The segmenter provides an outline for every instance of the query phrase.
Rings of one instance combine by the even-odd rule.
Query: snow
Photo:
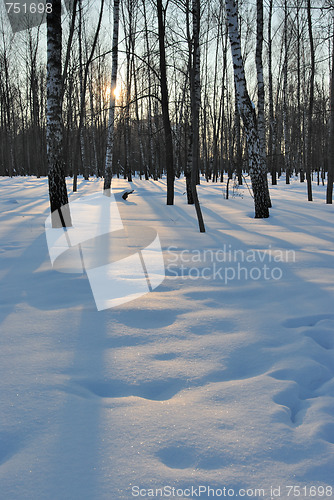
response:
[[[314,185],[314,202],[307,202],[305,185],[295,180],[287,186],[282,177],[271,190],[273,206],[269,220],[253,219],[253,202],[246,187],[237,189],[243,195],[224,200],[224,185],[202,182],[199,191],[207,232],[199,234],[194,207],[186,205],[184,180],[176,180],[175,206],[165,206],[166,181],[113,180],[113,188],[123,225],[134,240],[149,243],[152,227],[159,236],[165,260],[166,278],[155,290],[125,304],[98,312],[86,274],[66,274],[51,267],[44,226],[48,213],[47,180],[26,177],[0,178],[0,297],[0,358],[1,402],[0,433],[0,482],[1,500],[129,500],[133,498],[270,498],[333,498],[334,434],[334,265],[333,207],[325,204],[325,186]],[[70,194],[70,201],[100,192],[103,181],[79,179],[78,194]],[[124,189],[136,189],[126,202],[120,199]],[[87,212],[87,225],[95,218]]]

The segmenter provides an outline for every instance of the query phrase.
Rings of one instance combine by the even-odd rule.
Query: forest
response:
[[[171,179],[190,172],[194,154],[196,167],[208,181],[219,182],[236,177],[240,185],[249,173],[252,152],[247,148],[247,135],[250,127],[256,128],[263,171],[269,174],[273,186],[283,171],[287,184],[292,175],[300,175],[300,182],[308,181],[308,200],[312,199],[310,180],[315,174],[318,183],[324,183],[327,175],[331,188],[326,201],[331,204],[333,169],[333,45],[334,41],[333,6],[330,0],[266,0],[233,2],[176,0],[160,1],[130,0],[93,2],[85,0],[74,0],[63,7],[61,20],[62,36],[61,101],[62,153],[65,176],[73,176],[76,191],[76,175],[103,177],[111,154],[112,174],[131,180],[133,175],[156,180],[165,174]],[[1,71],[0,176],[24,175],[45,176],[48,172],[47,147],[47,100],[46,27],[45,18],[36,26],[23,23],[16,31],[11,30],[4,3],[1,7],[0,67]],[[238,40],[246,90],[246,108],[238,102],[238,65],[230,49],[234,27]],[[107,145],[112,108],[113,141]],[[244,111],[251,105],[250,122]]]
[[[192,499],[245,498],[252,500],[334,499],[334,220],[333,215],[334,125],[334,0],[56,0],[4,2],[0,4],[0,374],[1,400],[0,439],[0,500],[130,500],[135,497]]]

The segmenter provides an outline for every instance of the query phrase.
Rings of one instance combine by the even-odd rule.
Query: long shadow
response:
[[[93,308],[94,304],[88,280],[85,276],[76,274],[65,274],[53,271],[50,263],[45,235],[41,234],[25,250],[19,258],[13,257],[0,260],[0,270],[4,268],[6,272],[0,283],[1,296],[0,315],[0,324],[4,322],[5,318],[15,311],[15,307],[22,302],[40,310],[66,309],[72,305],[87,303]]]
[[[53,408],[48,414],[48,428],[43,428],[40,437],[44,442],[46,431],[50,433],[46,447],[35,458],[47,461],[40,467],[45,475],[42,480],[44,491],[39,493],[44,497],[52,500],[80,498],[92,499],[99,498],[104,486],[104,480],[109,482],[109,488],[114,485],[110,479],[113,475],[112,458],[113,450],[105,447],[112,441],[103,421],[104,405],[103,399],[78,391],[78,385],[98,382],[98,388],[102,389],[100,381],[107,377],[112,378],[105,364],[106,352],[112,347],[121,347],[149,341],[147,338],[143,339],[138,335],[131,338],[122,339],[118,336],[113,340],[112,334],[114,329],[111,311],[97,312],[95,306],[88,281],[85,276],[58,273],[51,268],[45,236],[43,232],[25,250],[19,259],[13,258],[8,267],[8,259],[4,259],[3,263],[7,272],[1,283],[3,299],[0,314],[1,324],[15,309],[18,304],[26,303],[36,309],[36,318],[41,317],[41,331],[44,326],[43,311],[60,310],[64,312],[74,307],[66,328],[65,336],[58,346],[60,355],[64,350],[72,359],[60,373],[54,374],[58,382],[46,389],[43,396],[47,405],[58,405],[57,410]],[[131,394],[128,387],[116,382],[116,394],[126,397]],[[127,315],[119,309],[116,324],[127,324]],[[32,388],[30,396],[33,400],[39,398]],[[168,384],[158,390],[165,390],[168,397]],[[78,323],[78,308],[81,304],[80,319]],[[110,492],[111,498],[117,498],[117,493]],[[14,454],[14,445],[8,444]],[[55,390],[58,397],[52,398]],[[10,458],[7,453],[3,460]],[[15,231],[19,231],[17,225]]]
[[[72,359],[62,374],[63,383],[55,388],[61,395],[62,404],[58,407],[55,422],[51,422],[54,434],[47,455],[50,462],[48,467],[49,473],[47,480],[47,498],[54,500],[62,499],[69,500],[76,498],[88,499],[99,498],[106,487],[104,480],[108,481],[113,472],[112,459],[113,449],[106,449],[106,444],[113,440],[108,440],[108,431],[105,427],[103,400],[91,397],[83,392],[76,390],[77,383],[82,380],[103,380],[107,372],[105,364],[105,351],[106,341],[110,332],[110,321],[108,329],[107,314],[83,307],[79,324],[75,313],[72,323],[68,325],[68,335],[74,337],[73,350],[71,351]],[[105,463],[106,456],[109,463]]]

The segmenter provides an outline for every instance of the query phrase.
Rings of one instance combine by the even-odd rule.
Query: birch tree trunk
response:
[[[287,92],[288,62],[288,32],[287,34],[288,26],[288,13],[287,0],[285,0],[284,3],[284,51],[283,78],[283,124],[284,146],[284,159],[286,178],[286,184],[290,184],[290,140],[288,126],[287,96]]]
[[[263,0],[257,0],[257,30],[256,53],[257,85],[258,83],[258,106],[257,123],[259,140],[261,163],[265,185],[268,185],[267,175],[266,152],[265,123],[265,115],[264,111],[265,103],[265,94],[263,70],[262,52],[263,50]],[[267,203],[269,208],[272,207],[269,192],[269,188],[266,189],[267,197]]]
[[[237,100],[235,102],[234,124],[235,136],[235,141],[236,145],[235,150],[235,160],[236,172],[238,177],[238,181],[239,185],[242,185],[242,165],[243,161],[242,156],[241,131],[240,115]],[[235,88],[235,96],[236,94],[236,86]],[[228,175],[228,179],[230,179],[230,175]]]
[[[255,218],[269,218],[269,210],[267,201],[268,197],[268,188],[265,184],[261,163],[260,144],[257,128],[255,110],[248,93],[244,68],[241,52],[241,45],[238,24],[238,13],[235,0],[225,0],[228,23],[229,34],[233,61],[236,95],[239,111],[243,121],[247,140],[247,144],[249,168],[249,172],[251,179],[254,196],[255,210]]]
[[[152,83],[151,66],[152,68],[151,59],[151,52],[149,41],[148,26],[145,0],[142,0],[144,22],[145,44],[146,49],[147,67],[148,95],[148,147],[149,151],[148,162],[148,171],[145,172],[145,179],[148,180],[149,176],[156,176],[155,171],[154,159],[153,136],[152,109]]]
[[[113,33],[112,56],[112,63],[111,86],[110,94],[109,115],[107,137],[106,159],[105,163],[104,182],[104,190],[109,190],[111,186],[112,174],[112,169],[114,137],[115,106],[116,97],[115,96],[115,91],[117,83],[118,57],[118,47],[119,25],[119,10],[120,0],[114,0],[113,21]]]
[[[272,185],[277,185],[276,153],[276,125],[274,115],[273,88],[272,58],[272,22],[273,0],[270,0],[269,3],[268,26],[268,87],[269,109],[269,130],[268,149],[268,153],[269,163],[272,180]]]
[[[13,95],[10,81],[11,79],[9,69],[9,62],[10,64],[8,49],[5,40],[4,30],[2,33],[2,46],[0,62],[1,79],[0,80],[1,116],[1,129],[4,128],[5,132],[1,150],[6,160],[2,160],[4,165],[8,163],[8,167],[5,167],[5,172],[11,176],[16,173],[15,165],[14,136],[13,132],[15,119],[14,120],[13,103]]]
[[[297,123],[301,123],[301,42],[302,34],[300,28],[300,3],[303,0],[297,0],[297,4],[296,6],[297,10],[296,17],[297,39]],[[300,174],[300,182],[304,182],[305,178],[305,174],[302,161],[301,154],[302,147],[301,140],[301,132],[299,129],[297,136],[297,169]]]
[[[199,170],[199,115],[201,98],[200,79],[200,54],[199,45],[200,23],[200,0],[193,0],[192,5],[193,9],[193,52],[191,78],[190,80],[191,86],[191,100],[192,130],[192,161],[191,180],[192,196],[196,211],[200,232],[205,232],[205,228],[196,187]]]
[[[187,155],[185,167],[186,188],[187,198],[187,203],[192,205],[194,203],[191,178],[192,176],[192,166],[193,162],[192,155],[193,148],[192,144],[193,138],[193,126],[192,121],[189,125],[189,132],[186,143],[187,147]],[[190,0],[186,0],[186,27],[188,50],[188,69],[189,79],[191,79],[192,63],[193,39],[191,34],[190,25]]]
[[[313,117],[314,91],[315,63],[315,58],[313,36],[312,27],[311,8],[311,4],[310,0],[307,0],[307,10],[308,26],[310,46],[311,66],[310,84],[309,97],[308,120],[307,148],[306,155],[306,175],[307,183],[308,201],[312,201],[312,185],[311,181],[312,161]]]
[[[214,71],[213,94],[213,98],[211,116],[212,127],[213,137],[213,148],[212,146],[213,154],[212,162],[213,166],[212,168],[218,177],[219,164],[218,151],[218,143],[220,134],[221,126],[222,107],[221,104],[221,96],[218,95],[218,77],[219,55],[219,51],[221,28],[218,24],[217,34],[217,38],[215,54],[215,67]],[[219,20],[221,17],[221,13],[219,13]],[[205,108],[204,106],[203,114],[205,114]],[[221,171],[219,171],[220,177],[221,179]],[[217,102],[220,97],[220,103]],[[223,74],[224,72],[224,66],[223,68]]]
[[[79,129],[79,137],[80,143],[81,159],[83,170],[84,178],[88,181],[89,175],[89,171],[86,159],[84,134],[85,130],[86,104],[86,95],[88,80],[88,75],[90,66],[92,62],[100,31],[102,21],[104,6],[104,0],[101,0],[101,4],[98,22],[96,30],[91,48],[90,54],[87,61],[85,65],[83,80],[80,99],[80,106]]]
[[[93,72],[91,69],[91,74],[89,84],[90,109],[91,119],[91,132],[90,143],[92,150],[91,160],[93,164],[93,172],[96,177],[98,177],[98,162],[97,151],[96,128],[96,123],[97,121],[95,116],[94,105],[94,101],[93,78]]]
[[[330,122],[329,143],[328,166],[328,174],[327,184],[326,203],[328,204],[332,204],[333,190],[334,166],[334,21],[333,23],[333,36],[332,59],[331,77],[330,96]]]
[[[145,179],[147,176],[147,165],[145,159],[143,144],[142,135],[142,130],[140,118],[139,113],[139,109],[138,98],[135,101],[135,110],[136,122],[137,134],[139,145],[139,165],[140,179],[144,172],[145,174]],[[134,88],[134,92],[135,96],[138,96],[138,88],[136,64],[133,52],[133,68]]]
[[[161,104],[162,105],[163,125],[164,129],[166,156],[167,186],[167,205],[173,205],[174,201],[174,157],[173,148],[172,131],[170,121],[169,110],[166,63],[165,40],[165,21],[166,9],[163,9],[162,0],[157,0],[158,29],[159,43],[160,69]]]
[[[83,55],[82,46],[83,34],[82,36],[83,29],[82,0],[78,0],[78,31],[79,71],[79,85],[80,91],[79,95],[82,96],[83,92]],[[82,165],[81,146],[80,142],[81,138],[80,137],[81,132],[80,131],[81,127],[80,123],[81,119],[81,112],[79,118],[79,127],[77,133],[77,137],[74,149],[73,175],[73,183],[72,188],[73,192],[77,192],[77,180],[79,169]],[[79,100],[79,108],[81,107]]]
[[[61,59],[62,39],[61,16],[61,0],[51,0],[52,5],[52,9],[51,13],[47,14],[47,150],[48,172],[49,194],[52,225],[53,228],[71,226],[71,220],[64,171],[62,144],[62,112],[61,108],[62,96],[62,74]]]
[[[227,62],[228,38],[228,32],[226,20],[225,20],[225,31],[224,36],[222,32],[222,58],[223,62],[222,75],[222,81],[221,104],[222,113],[221,124],[221,133],[220,160],[221,182],[223,182],[224,178],[224,137],[227,138],[227,132],[225,126],[227,120],[226,117],[229,114],[226,112],[225,99],[225,95],[228,84],[227,67],[228,67]],[[239,139],[239,143],[240,148],[237,152],[237,156],[240,152],[240,165],[237,166],[238,181],[241,186],[242,182],[242,160],[241,143]],[[240,115],[238,113],[239,120],[240,124]],[[240,132],[240,126],[239,129]]]
[[[265,147],[265,125],[264,110],[265,92],[264,87],[263,66],[262,59],[263,37],[263,0],[257,0],[257,29],[256,52],[255,61],[256,59],[257,81],[258,108],[257,119],[257,124],[260,148],[260,153],[263,170],[265,170],[265,165],[266,161],[265,158],[266,154]]]
[[[130,113],[132,86],[134,75],[134,69],[133,64],[135,49],[136,17],[135,13],[136,1],[130,0],[124,0],[122,4],[122,17],[125,39],[125,58],[126,62],[125,93],[124,120],[124,164],[123,177],[128,179],[129,182],[132,182],[133,155],[132,144],[132,126]]]

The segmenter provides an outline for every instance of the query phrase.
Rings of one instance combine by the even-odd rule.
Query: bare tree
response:
[[[186,142],[187,155],[184,170],[186,182],[187,203],[192,205],[194,202],[193,195],[191,177],[192,179],[192,167],[193,163],[192,152],[193,130],[193,123],[191,119],[190,122],[189,127],[187,127],[188,132]],[[192,56],[193,50],[193,39],[191,31],[190,22],[190,0],[186,0],[185,4],[186,24],[186,30],[188,50],[188,62],[187,81],[189,81],[191,86],[191,76],[193,60]]]
[[[101,26],[104,7],[104,0],[101,0],[101,6],[99,15],[98,22],[95,33],[89,56],[85,64],[82,83],[81,87],[80,98],[79,130],[78,139],[78,145],[77,149],[81,154],[81,160],[84,176],[87,181],[89,174],[85,160],[86,158],[85,151],[84,130],[86,111],[86,95],[89,71],[97,44]],[[77,190],[73,188],[73,192]]]
[[[301,155],[300,153],[302,148],[301,125],[300,126],[301,118],[301,41],[302,37],[301,28],[300,2],[303,0],[297,0],[296,7],[297,12],[296,13],[297,47],[297,55],[296,53],[297,61],[297,107],[296,120],[298,125],[297,134],[297,168],[300,174],[300,182],[305,182],[305,174]]]
[[[330,121],[329,142],[328,169],[327,190],[326,199],[326,204],[332,204],[333,190],[334,164],[334,19],[333,21],[333,35],[332,58],[331,78],[330,91]]]
[[[260,148],[260,154],[263,167],[265,171],[266,155],[265,130],[265,118],[264,114],[265,96],[263,68],[262,58],[263,38],[263,0],[257,0],[257,28],[256,51],[255,55],[257,75],[257,93],[258,97],[257,110],[257,124]]]
[[[241,53],[241,46],[238,22],[238,12],[235,0],[225,0],[230,40],[233,62],[236,93],[236,97],[240,114],[242,118],[247,139],[247,144],[249,168],[249,172],[251,179],[254,196],[255,210],[255,218],[265,218],[269,217],[268,198],[268,188],[264,182],[263,172],[260,153],[260,146],[254,106],[251,101],[248,93],[243,61]]]
[[[8,159],[3,158],[3,166],[8,162],[8,166],[6,169],[8,175],[12,176],[15,171],[15,161],[14,138],[13,129],[14,125],[13,112],[13,95],[10,78],[10,43],[6,39],[4,29],[2,32],[2,45],[3,45],[1,57],[1,63],[0,67],[1,71],[0,90],[1,88],[1,123],[4,128],[4,135],[1,148],[3,153],[8,152],[7,157]]]
[[[269,128],[268,149],[269,169],[271,173],[272,182],[273,186],[277,184],[276,156],[276,122],[274,114],[273,84],[272,57],[272,22],[273,0],[269,0],[268,27],[268,88],[269,110]]]
[[[110,90],[109,118],[108,123],[108,128],[107,143],[104,180],[104,190],[109,190],[111,186],[112,172],[113,149],[114,139],[115,104],[116,99],[115,92],[117,84],[118,56],[118,47],[119,25],[119,10],[120,0],[114,0],[113,23],[112,61],[112,68]]]
[[[311,181],[312,159],[312,151],[313,117],[314,95],[315,60],[315,56],[314,47],[312,26],[311,9],[311,1],[307,0],[307,10],[308,26],[310,46],[311,67],[310,82],[309,96],[308,117],[308,129],[307,140],[306,163],[306,175],[307,183],[308,201],[312,201],[312,185]]]
[[[258,87],[258,103],[257,124],[259,140],[261,164],[264,178],[264,184],[268,186],[267,175],[266,152],[265,122],[265,115],[264,111],[265,105],[265,94],[263,70],[262,52],[263,50],[263,0],[257,0],[257,23],[256,58],[257,81]],[[269,194],[269,190],[267,187],[266,192],[268,197],[267,202],[269,209],[271,206],[271,202]]]
[[[173,145],[172,132],[169,113],[169,104],[167,80],[166,53],[165,46],[166,7],[164,8],[162,4],[162,0],[157,0],[158,29],[159,43],[160,71],[161,104],[162,107],[163,123],[165,139],[166,157],[167,185],[167,205],[173,205],[174,201],[174,160]]]
[[[200,77],[200,51],[199,47],[200,25],[200,0],[193,0],[192,4],[193,22],[193,52],[191,72],[190,82],[191,98],[192,135],[192,162],[191,179],[192,197],[194,201],[200,232],[205,232],[205,228],[198,197],[196,185],[199,168],[199,112],[201,100]]]
[[[71,225],[71,221],[68,202],[68,198],[64,173],[63,157],[62,150],[62,111],[61,107],[62,99],[62,70],[61,61],[62,39],[61,16],[61,0],[51,0],[52,6],[51,12],[47,14],[47,149],[49,193],[52,222],[52,227],[66,227]]]
[[[149,40],[149,35],[147,14],[146,5],[146,0],[142,0],[144,24],[145,49],[145,53],[147,62],[146,71],[147,76],[148,94],[147,112],[148,132],[148,148],[149,152],[148,157],[148,167],[149,174],[154,176],[155,180],[157,178],[155,165],[154,164],[155,157],[154,153],[153,136],[153,132],[152,105],[152,93],[153,88],[152,77],[152,69],[151,50]],[[148,181],[148,172],[145,170],[145,177]]]
[[[289,14],[287,0],[284,0],[284,52],[283,75],[283,89],[282,87],[283,95],[283,124],[284,146],[284,162],[286,178],[286,184],[290,184],[290,176],[291,174],[290,169],[291,165],[290,148],[290,138],[288,122],[288,66],[289,52],[290,42],[288,36],[288,22]]]

